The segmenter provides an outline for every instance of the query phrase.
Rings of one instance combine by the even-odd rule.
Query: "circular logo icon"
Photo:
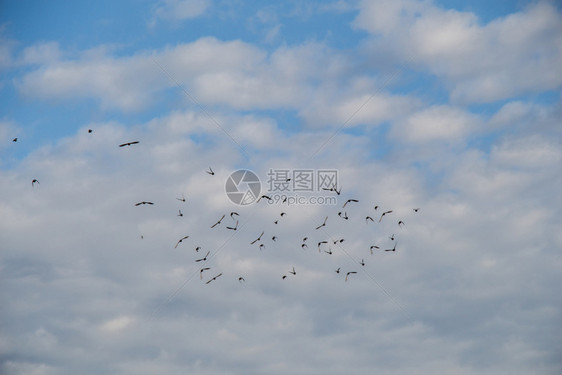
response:
[[[232,202],[238,205],[248,205],[255,202],[258,198],[261,191],[261,184],[257,175],[251,171],[242,169],[243,170],[238,170],[230,174],[226,181],[225,190],[227,195]]]

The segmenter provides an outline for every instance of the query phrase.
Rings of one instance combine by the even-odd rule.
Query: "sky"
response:
[[[140,0],[84,2],[0,1],[0,373],[9,375],[132,374],[458,374],[562,374],[562,231],[561,164],[562,158],[562,8],[557,1],[508,1],[408,0],[338,1]],[[268,197],[242,205],[231,200],[233,192],[247,193],[257,187]],[[240,180],[238,170],[250,170],[260,181]]]

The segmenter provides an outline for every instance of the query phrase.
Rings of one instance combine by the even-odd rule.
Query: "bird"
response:
[[[380,247],[375,245],[372,245],[370,248],[371,255],[373,255],[373,249],[380,249]]]
[[[263,243],[259,245],[260,251],[264,248],[265,248],[265,246]]]
[[[327,215],[323,223],[324,224],[322,224],[317,227],[316,226],[316,230],[320,228],[325,226],[328,218],[328,217]]]
[[[202,258],[195,260],[195,262],[206,261],[208,256],[210,253],[210,251],[208,251],[206,255]]]
[[[278,220],[276,220],[275,219],[274,224],[278,224]]]
[[[33,187],[35,183],[40,184],[38,180],[37,179],[33,179],[32,182],[32,187]]]
[[[280,215],[282,217],[286,215],[286,213],[285,212],[281,212]]]
[[[397,244],[397,242],[395,242],[394,247],[391,249],[385,249],[385,251],[391,251],[395,252]]]
[[[385,215],[393,212],[394,211],[391,210],[383,212],[379,220],[380,223],[382,219]]]
[[[227,226],[226,229],[232,230],[236,231],[238,226],[239,221],[237,219],[236,224],[234,227]]]
[[[331,188],[323,188],[323,190],[327,191],[331,191],[337,193],[335,194],[340,195],[341,191],[341,187],[339,191],[337,189],[335,185]]]
[[[348,276],[352,274],[356,274],[358,272],[354,271],[350,271],[348,272],[347,272],[345,280],[346,283],[348,279]]]
[[[196,253],[197,252],[201,249],[201,246],[197,246],[195,249]]]
[[[347,213],[346,211],[342,217],[342,212],[338,212],[338,216],[339,216],[344,219],[347,220],[349,219],[349,216],[348,218]]]
[[[223,215],[216,223],[211,226],[211,228],[213,228],[219,224],[220,224],[223,219],[224,219],[225,215]]]
[[[201,268],[200,271],[200,278],[202,281],[202,276],[204,271],[209,270],[212,268],[206,267],[205,268]]]
[[[307,241],[308,237],[304,237],[302,241],[305,242]]]
[[[124,143],[119,145],[119,147],[130,146],[136,144],[140,143],[138,142],[140,141],[132,141],[134,142],[130,142]]]
[[[320,246],[323,244],[325,244],[329,242],[327,241],[321,241],[319,242],[318,243],[318,251],[321,252]]]
[[[398,226],[401,227],[404,225],[405,225],[403,221],[398,221]]]
[[[306,243],[302,243],[304,244],[301,244],[301,248],[305,249],[304,248],[306,247],[307,249],[308,247]]]
[[[337,267],[339,268],[334,271],[338,274],[340,273],[340,268],[342,267]]]
[[[283,275],[282,277],[283,281],[287,276],[285,275]]]
[[[277,237],[275,236],[273,236],[272,239],[274,241],[276,241]]]
[[[141,202],[139,202],[135,204],[135,206],[144,205],[154,205],[154,203],[153,202],[143,201]]]
[[[336,240],[333,241],[333,244],[337,244],[339,242],[340,243],[344,242],[344,241],[343,237],[342,239]]]
[[[358,200],[356,199],[348,199],[344,204],[342,207],[343,208],[345,208],[346,205],[351,202],[358,202]]]
[[[363,259],[362,259],[361,263],[360,261],[361,266],[365,266],[365,263]]]
[[[374,208],[375,211],[378,210],[379,206],[377,205],[375,205]]]
[[[257,242],[258,241],[260,241],[262,236],[263,236],[264,232],[263,230],[262,232],[258,238],[250,243],[251,244],[253,244]]]
[[[233,212],[230,213],[230,217],[234,220],[234,216],[239,216],[239,213],[233,211]]]
[[[88,133],[92,133],[94,131],[92,129],[88,129]]]
[[[207,171],[205,172],[211,175],[213,175],[216,173],[211,169],[213,168],[209,167],[209,171]]]
[[[291,273],[291,274],[296,275],[296,272],[294,267],[291,269],[293,270],[288,272]]]
[[[417,213],[420,209],[421,208],[413,208],[413,211]]]
[[[186,236],[185,236],[179,240],[178,241],[175,246],[174,248],[177,248],[180,243],[184,240],[190,237],[188,236],[190,235]]]
[[[369,219],[370,220],[372,221],[370,222],[374,222],[373,218],[371,216],[367,216],[365,219],[367,224]]]
[[[272,198],[266,195],[262,195],[256,202],[256,203],[260,201],[262,198],[267,199],[270,203],[273,199]]]
[[[13,142],[17,142],[18,138],[17,137],[12,140]]]
[[[175,198],[178,200],[184,202],[186,202],[186,200],[182,192],[182,198]]]
[[[393,235],[389,236],[389,239],[392,241],[396,240],[395,239],[395,234],[391,234]]]
[[[179,212],[177,216],[183,217],[183,214],[180,209]]]
[[[330,255],[334,254],[333,253],[330,247],[328,251],[325,250],[324,252]]]
[[[243,281],[245,282],[245,279],[243,277],[239,277],[238,280],[240,283]]]
[[[223,274],[221,273],[219,273],[219,274],[213,277],[213,278],[206,282],[206,284],[208,284],[213,281],[215,280]]]

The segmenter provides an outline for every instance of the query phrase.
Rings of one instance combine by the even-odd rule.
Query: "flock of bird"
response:
[[[210,229],[214,229],[224,225],[226,230],[237,231],[238,229],[240,213],[233,211],[229,214],[231,224],[224,224],[222,224],[228,214],[224,213],[218,220],[210,225]],[[377,223],[381,223],[384,218],[394,212],[393,210],[381,210],[379,205],[375,205],[372,209],[373,213],[364,217],[367,224],[372,221],[373,224],[378,217]],[[345,240],[343,237],[335,240],[322,240],[317,243],[317,249],[319,253],[333,254],[331,245],[340,246]],[[345,201],[337,215],[340,219],[345,221],[350,220],[346,207],[349,205],[360,203],[358,199],[349,198]],[[200,280],[203,280],[205,271],[212,271],[211,267],[206,266],[211,252],[207,251],[205,256],[195,259],[194,263],[203,264],[199,271]],[[257,246],[259,250],[265,250],[265,240],[263,240],[266,230],[262,230],[258,237],[248,243]],[[326,215],[322,222],[318,225],[310,228],[317,233],[325,234],[324,230],[320,230],[326,227],[330,217]],[[343,271],[339,266],[334,273],[344,275],[344,281],[347,282],[351,275],[357,274],[357,270]],[[397,252],[397,240],[394,233],[388,237],[393,245],[383,250],[385,252]],[[185,235],[177,240],[174,247],[175,250],[186,240],[190,238],[190,235]],[[309,236],[302,237],[300,248],[304,250],[308,249],[308,244]],[[332,192],[339,196],[342,191],[336,186],[329,188],[323,188],[324,191]],[[204,284],[209,284],[223,275],[222,271],[206,280]],[[139,141],[132,141],[119,144],[118,147],[128,147],[139,144]],[[377,251],[381,249],[379,245],[371,245],[369,249],[371,256]],[[266,195],[260,195],[254,204],[258,204],[263,198],[271,202],[272,198]],[[134,204],[134,206],[155,205],[150,201],[141,201]],[[276,225],[279,224],[279,219],[284,217],[288,214],[282,211],[277,218],[272,222]],[[296,277],[297,273],[294,265],[287,273]],[[182,203],[188,202],[182,192],[181,197],[175,198]],[[405,225],[404,220],[398,220],[397,223],[398,228],[402,229]],[[216,174],[210,166],[206,173],[212,177]],[[32,188],[40,182],[36,179],[32,179]],[[358,263],[362,268],[366,265],[364,258]],[[271,235],[271,241],[276,242],[278,238],[277,235]],[[182,209],[178,209],[178,217],[184,217]],[[244,276],[237,276],[240,283],[245,282]],[[282,274],[280,279],[284,280],[289,276],[286,274]],[[420,208],[412,208],[414,213],[419,212]],[[196,253],[199,253],[201,246],[195,248]],[[12,142],[17,142],[19,138],[14,138]],[[88,133],[92,133],[93,129],[88,129]],[[282,203],[286,202],[285,198]],[[380,214],[375,216],[375,213]]]

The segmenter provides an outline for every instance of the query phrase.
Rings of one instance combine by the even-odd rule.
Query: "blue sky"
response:
[[[7,302],[0,307],[0,372],[7,374],[314,374],[368,373],[391,374],[560,374],[562,300],[559,294],[562,240],[557,225],[562,221],[561,119],[562,10],[556,1],[461,1],[415,0],[246,2],[235,0],[141,0],[116,2],[24,1],[0,3],[0,299]],[[229,174],[241,167],[255,171],[265,188],[268,170],[337,170],[341,196],[321,189],[316,194],[289,191],[304,202],[288,205],[261,203],[237,207],[224,192]],[[263,231],[262,248],[251,243]],[[145,200],[155,204],[134,206]]]

